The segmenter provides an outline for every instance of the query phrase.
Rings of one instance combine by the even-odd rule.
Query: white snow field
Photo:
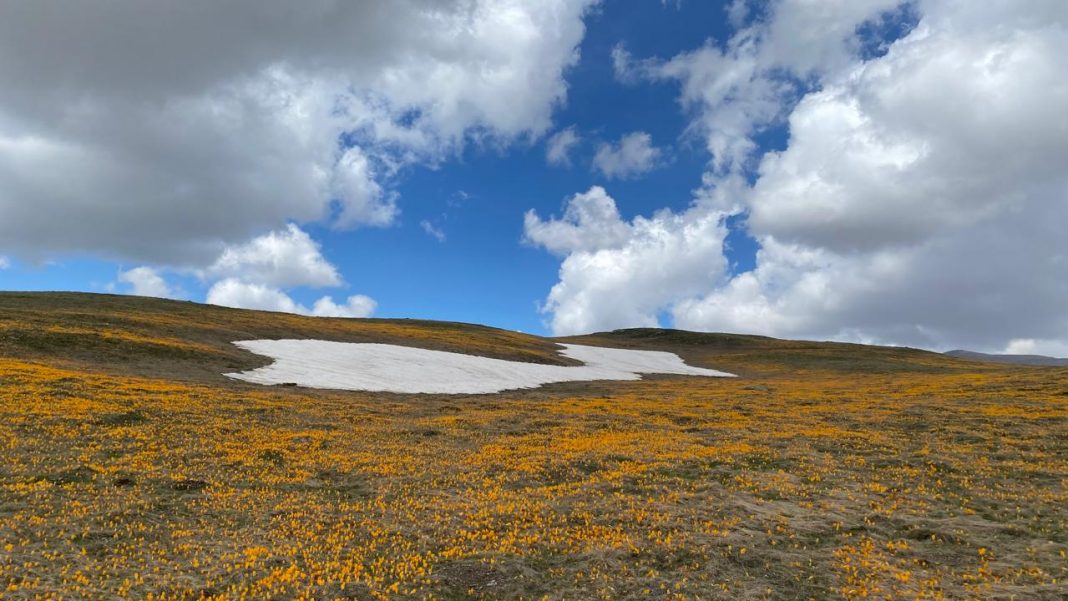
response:
[[[317,340],[253,340],[235,342],[241,348],[275,359],[273,364],[245,372],[224,374],[229,377],[259,384],[270,385],[289,383],[311,388],[407,393],[479,394],[534,387],[557,382],[605,380],[638,380],[641,374],[671,374],[734,378],[734,374],[686,365],[677,354],[667,352],[615,349],[564,343],[562,355],[582,361],[584,366],[552,366],[386,344],[333,342]]]

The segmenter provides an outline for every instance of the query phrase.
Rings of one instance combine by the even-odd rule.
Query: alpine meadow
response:
[[[923,351],[662,330],[627,330],[575,339],[587,344],[677,352],[691,364],[729,369],[741,377],[646,376],[641,381],[564,383],[488,395],[347,393],[247,384],[219,374],[264,361],[229,344],[228,339],[309,337],[350,342],[394,342],[545,363],[558,362],[553,340],[454,323],[310,318],[125,297],[4,293],[0,298],[2,501],[0,505],[0,580],[3,598],[304,599],[731,599],[1061,598],[1068,575],[1068,370],[973,363]]]
[[[1068,589],[1068,0],[0,0],[0,601],[1066,601]]]

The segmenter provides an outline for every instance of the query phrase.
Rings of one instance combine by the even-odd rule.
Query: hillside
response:
[[[1,293],[0,298],[0,599],[464,599],[792,599],[991,598],[1062,599],[1068,558],[1068,370],[978,363],[917,350],[646,329],[553,340],[473,325],[405,320],[338,320],[229,309],[180,302],[101,295]],[[558,352],[560,342],[676,352],[692,365],[732,371],[739,379],[664,375],[633,381],[567,382],[496,394],[390,394],[259,386],[220,375],[267,361],[230,344],[235,340],[276,337],[388,343],[548,364],[568,363]]]
[[[0,292],[0,356],[70,361],[95,369],[102,368],[149,376],[164,376],[224,383],[221,373],[261,366],[266,360],[233,346],[233,341],[266,338],[309,338],[346,342],[377,342],[475,354],[504,359],[562,365],[575,363],[558,355],[555,343],[535,336],[470,324],[418,320],[350,319],[313,318],[289,314],[235,309],[177,301],[126,296],[73,293],[20,293]]]
[[[944,354],[954,358],[995,363],[1057,367],[1068,367],[1068,359],[1039,355],[990,354],[964,350],[953,350]]]
[[[559,354],[559,341],[611,347],[675,352],[694,365],[712,367],[723,365],[748,374],[770,375],[782,370],[814,369],[844,372],[856,371],[875,372],[960,370],[963,365],[938,354],[910,349],[846,344],[779,340],[766,337],[647,329],[636,329],[553,339],[471,324],[407,319],[335,319],[236,309],[178,301],[127,296],[74,293],[0,293],[0,356],[72,362],[93,370],[103,369],[152,377],[166,377],[223,384],[229,382],[220,374],[260,366],[269,360],[234,347],[233,341],[255,339],[305,338],[345,342],[369,342],[393,344],[552,365],[574,365],[578,363]]]
[[[901,347],[884,347],[844,343],[782,340],[761,336],[693,332],[665,329],[626,329],[610,332],[562,338],[558,340],[621,348],[633,348],[674,352],[696,365],[712,364],[741,373],[764,377],[785,373],[792,375],[809,370],[844,373],[946,372],[968,369],[959,362],[937,353]]]

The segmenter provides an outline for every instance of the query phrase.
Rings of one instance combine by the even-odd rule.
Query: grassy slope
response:
[[[614,347],[671,351],[693,364],[714,366],[743,375],[766,377],[782,373],[794,375],[800,372],[817,371],[871,374],[875,373],[922,372],[937,373],[974,369],[974,366],[937,353],[907,348],[871,346],[845,343],[782,340],[761,336],[730,334],[699,333],[678,330],[639,328],[558,339],[562,341]]]
[[[288,314],[234,309],[176,301],[125,296],[70,293],[0,293],[0,356],[70,360],[98,369],[102,367],[145,376],[165,376],[223,383],[222,373],[258,367],[267,361],[230,344],[237,340],[272,338],[311,338],[351,342],[379,342],[450,351],[475,353],[504,359],[566,365],[571,361],[558,356],[556,344],[538,337],[478,325],[417,320],[349,319],[312,318]]]
[[[0,299],[0,598],[157,598],[472,599],[716,599],[1063,598],[1068,559],[1068,371],[960,362],[922,351],[653,330],[630,330],[575,339],[587,343],[676,351],[691,361],[745,374],[737,380],[659,377],[637,382],[564,384],[494,396],[386,395],[256,387],[218,377],[218,372],[262,361],[229,346],[229,339],[292,336],[393,342],[543,361],[553,361],[553,341],[475,326],[387,320],[320,320],[125,297],[1,294]]]
[[[569,365],[575,362],[559,355],[556,341],[675,352],[693,364],[732,370],[747,376],[811,369],[874,372],[960,370],[968,365],[941,355],[918,350],[845,344],[779,340],[766,337],[650,329],[632,329],[584,336],[550,339],[472,324],[401,319],[321,319],[282,313],[243,310],[176,301],[125,296],[72,293],[0,293],[0,356],[70,361],[91,369],[116,370],[138,375],[223,383],[220,373],[258,367],[268,360],[231,345],[236,340],[271,338],[311,338],[351,342],[375,342],[406,345],[536,363]]]

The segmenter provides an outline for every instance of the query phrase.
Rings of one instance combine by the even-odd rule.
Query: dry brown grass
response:
[[[210,378],[185,367],[174,379],[131,375],[150,364],[107,365],[61,349],[35,349],[24,358],[9,338],[0,362],[0,599],[68,598],[547,599],[1063,599],[1068,569],[1068,369],[991,368],[918,352],[724,337],[650,336],[634,332],[611,337],[616,343],[675,349],[693,361],[748,374],[739,380],[664,377],[629,383],[566,384],[530,391],[477,396],[387,395],[262,388]],[[182,332],[165,335],[157,326],[129,331],[164,347],[215,343]],[[0,311],[0,323],[22,320]],[[532,349],[552,342],[526,339]]]

